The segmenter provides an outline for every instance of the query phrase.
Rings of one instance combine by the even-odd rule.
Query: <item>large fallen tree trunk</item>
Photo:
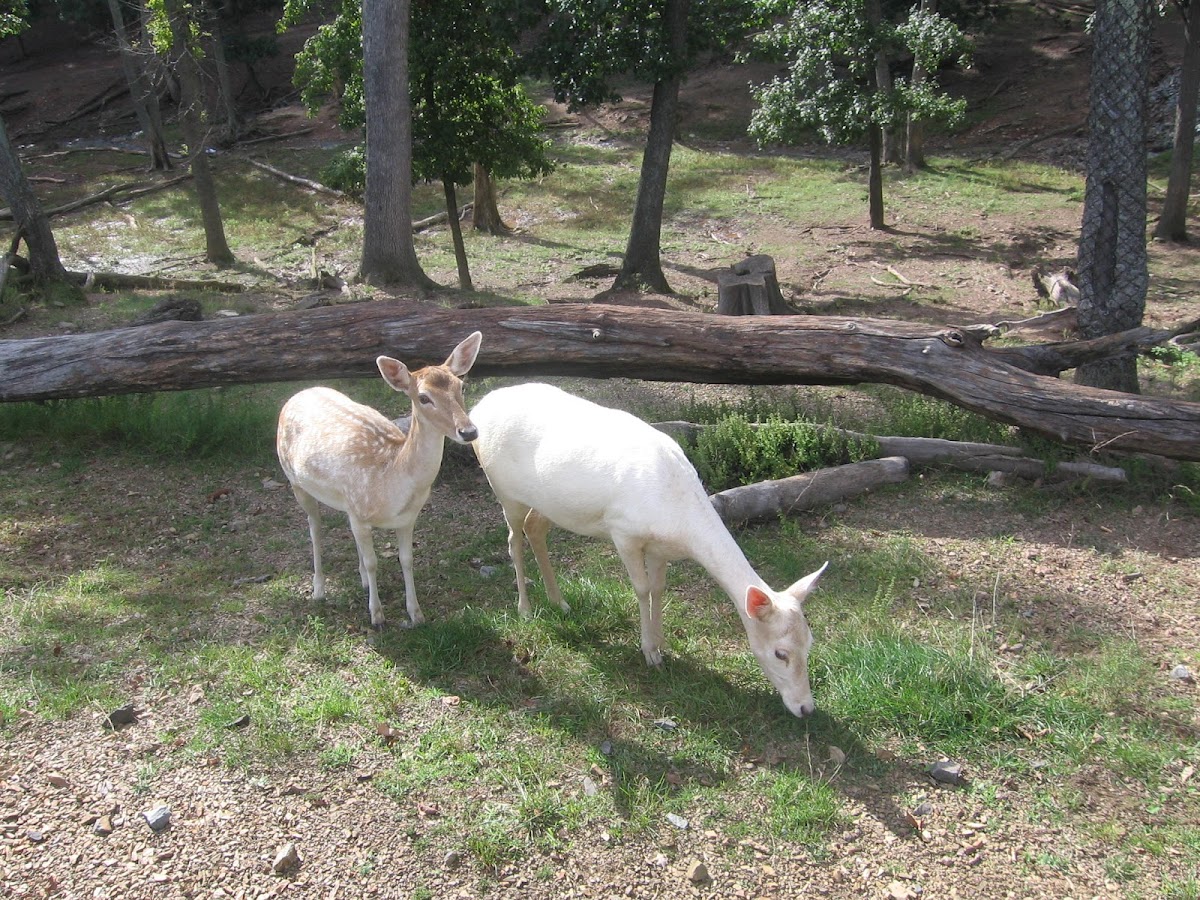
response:
[[[414,302],[392,300],[198,323],[176,322],[103,332],[0,342],[0,401],[49,399],[333,377],[377,377],[375,357],[386,352],[414,366],[436,362],[468,332],[479,329],[485,336],[473,373],[480,375],[565,375],[731,384],[826,384],[886,383],[926,394],[1060,441],[1094,449],[1155,454],[1185,460],[1200,460],[1200,404],[1129,395],[1076,385],[1026,371],[1020,366],[1074,365],[1097,351],[1097,342],[1053,345],[1054,353],[986,349],[970,331],[877,320],[806,316],[734,317],[592,305],[448,310]],[[1140,329],[1127,340],[1134,345],[1150,340]]]

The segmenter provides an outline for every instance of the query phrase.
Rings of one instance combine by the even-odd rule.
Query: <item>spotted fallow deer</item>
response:
[[[308,516],[314,558],[313,597],[320,600],[326,595],[321,551],[322,527],[320,503],[346,513],[357,546],[361,583],[368,590],[371,624],[379,628],[385,620],[378,593],[372,528],[395,529],[404,580],[408,615],[412,626],[425,621],[416,596],[413,574],[413,531],[418,514],[426,502],[442,461],[445,436],[460,443],[471,443],[478,433],[463,405],[462,380],[475,361],[482,335],[476,331],[456,346],[444,363],[410,372],[402,362],[386,356],[377,357],[376,363],[387,385],[409,397],[413,411],[408,434],[382,414],[327,387],[314,387],[295,394],[281,409],[277,433],[277,455],[297,499]]]
[[[501,504],[509,529],[509,549],[516,572],[519,613],[530,615],[524,569],[524,538],[528,538],[550,599],[567,611],[547,553],[546,539],[551,523],[584,535],[611,539],[631,578],[640,605],[641,647],[648,665],[661,665],[665,643],[662,621],[667,562],[688,557],[700,563],[733,600],[759,663],[793,715],[804,716],[815,711],[806,663],[813,638],[801,606],[825,569],[825,565],[781,592],[773,591],[756,573],[716,513],[692,465],[675,442],[635,416],[594,404],[545,384],[535,383],[493,390],[470,413],[479,433],[474,450]]]

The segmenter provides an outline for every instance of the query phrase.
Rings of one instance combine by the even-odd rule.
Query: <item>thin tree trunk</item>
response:
[[[222,131],[222,141],[230,144],[236,141],[240,133],[241,127],[232,90],[229,66],[226,56],[220,10],[217,5],[206,3],[205,7],[208,13],[208,19],[211,24],[213,56],[218,88],[218,94],[225,113]]]
[[[120,58],[137,119],[145,140],[150,159],[150,170],[155,171],[166,171],[172,169],[156,98],[150,77],[135,53],[130,43],[122,12],[118,0],[108,0],[108,6],[113,22]],[[152,115],[150,107],[151,100],[156,114]]]
[[[448,222],[451,232],[457,267],[460,288],[469,291],[473,289],[458,210],[455,186],[453,180],[448,177],[443,177],[443,184]]]
[[[656,82],[653,90],[649,132],[644,152],[631,229],[620,272],[614,282],[613,289],[648,289],[661,293],[673,293],[661,267],[661,232],[664,203],[678,110],[679,91],[683,75],[676,74]],[[667,0],[665,27],[669,41],[672,65],[681,67],[686,52],[687,24],[691,0]]]
[[[411,0],[363,0],[363,67],[367,149],[363,244],[359,278],[370,283],[425,289],[436,287],[418,262],[412,230],[412,117],[408,67]]]
[[[207,158],[207,113],[199,68],[190,44],[190,19],[181,0],[167,0],[166,8],[171,28],[175,68],[180,81],[182,109],[182,124],[188,147],[191,168],[206,241],[206,259],[218,267],[227,267],[236,261],[226,239],[215,184]]]
[[[1192,0],[1181,8],[1185,39],[1184,53],[1179,72],[1178,94],[1176,103],[1173,147],[1166,192],[1161,214],[1154,232],[1155,239],[1182,243],[1187,240],[1187,217],[1197,116],[1197,101],[1200,94],[1200,0]]]
[[[883,197],[882,170],[882,151],[883,139],[881,127],[872,122],[868,128],[868,137],[870,158],[868,179],[869,195],[869,220],[871,229],[881,229],[886,228]]]
[[[9,139],[2,118],[0,118],[0,194],[11,208],[19,233],[23,235],[29,248],[29,258],[31,273],[39,279],[65,281],[67,274],[60,259],[55,239],[47,217],[41,204],[22,170],[18,156]]]
[[[512,233],[512,229],[502,220],[498,207],[494,180],[484,166],[477,163],[474,166],[474,193],[472,211],[472,223],[475,230],[494,235],[507,235]]]

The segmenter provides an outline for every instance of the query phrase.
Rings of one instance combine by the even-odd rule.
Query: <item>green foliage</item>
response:
[[[501,0],[474,0],[464,4],[413,3],[410,34],[421,37],[410,42],[409,71],[413,118],[413,180],[440,181],[447,178],[458,184],[470,183],[475,162],[499,178],[536,178],[552,169],[540,124],[545,109],[532,101],[521,84],[514,50],[526,6]],[[348,131],[365,127],[361,3],[345,0],[332,21],[321,26],[298,53],[294,80],[309,111],[315,111],[329,96],[339,99],[339,125]],[[287,0],[280,28],[297,25],[317,9],[312,0]],[[357,160],[350,158],[339,172],[351,186]]]
[[[526,60],[531,70],[551,78],[556,99],[573,109],[620,100],[616,81],[623,76],[651,83],[682,74],[704,53],[721,53],[737,43],[759,19],[753,0],[692,0],[688,8],[686,47],[682,58],[674,58],[666,28],[667,6],[674,0],[614,0],[602,4],[585,0],[555,0],[548,4],[550,12],[538,44]]]
[[[0,39],[18,34],[26,28],[28,24],[29,11],[26,0],[0,0]]]
[[[898,77],[891,90],[881,90],[876,82],[876,61],[879,53],[891,60],[910,53],[928,73],[935,73],[943,63],[954,60],[960,65],[966,63],[970,43],[958,27],[944,17],[914,9],[900,25],[887,21],[871,24],[863,0],[816,0],[807,3],[794,0],[764,0],[763,9],[783,19],[756,37],[754,47],[759,56],[787,64],[786,72],[754,90],[759,105],[751,119],[750,132],[761,144],[801,142],[813,128],[829,143],[842,144],[859,140],[872,124],[887,128],[897,125],[910,113],[921,119],[952,124],[962,118],[966,102],[937,91],[936,79],[929,77],[920,85]]]
[[[710,490],[717,491],[743,484],[792,476],[800,472],[875,457],[878,449],[874,442],[849,439],[836,430],[811,423],[786,422],[773,415],[764,422],[752,423],[742,415],[735,413],[716,425],[701,432],[693,452],[693,461],[702,480]]]
[[[359,145],[347,150],[338,152],[322,170],[321,181],[331,187],[361,197],[366,188],[366,152],[364,146]]]

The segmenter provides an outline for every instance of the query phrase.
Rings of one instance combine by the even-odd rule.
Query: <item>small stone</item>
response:
[[[599,790],[595,781],[589,776],[584,776],[582,780],[582,785],[585,796],[592,797],[597,795]]]
[[[289,843],[277,849],[272,865],[272,872],[276,875],[282,875],[294,869],[301,861],[297,846],[293,843]]]
[[[666,816],[667,821],[675,827],[681,830],[685,830],[689,827],[689,823],[687,819],[673,813],[668,813]]]
[[[1180,664],[1172,669],[1169,676],[1171,680],[1178,681],[1189,684],[1195,683],[1195,677],[1186,665]]]
[[[52,773],[47,776],[47,781],[51,786],[59,788],[65,788],[68,784],[67,779],[62,775],[58,773]]]
[[[227,729],[236,729],[243,728],[249,725],[251,720],[249,714],[244,714],[238,718],[227,723],[224,727]]]
[[[263,489],[267,491],[277,491],[286,486],[282,483],[272,478],[269,477],[262,480],[261,484]]]
[[[443,868],[450,870],[456,869],[461,865],[463,858],[462,852],[458,850],[450,850],[445,855],[443,859]]]
[[[165,805],[160,805],[142,813],[143,817],[152,831],[160,832],[167,828],[170,823],[170,807]]]
[[[893,881],[888,886],[886,890],[886,897],[890,900],[916,900],[920,895],[920,891],[899,881]]]
[[[105,815],[99,817],[95,822],[93,826],[94,833],[102,836],[106,836],[113,833],[114,829],[112,821],[110,816]]]
[[[613,752],[613,746],[611,740],[603,740],[599,746],[600,753],[605,756],[611,756]]]
[[[479,575],[483,578],[491,578],[496,574],[497,570],[496,566],[484,565],[479,568]]]
[[[994,470],[987,475],[986,483],[988,487],[996,489],[1005,487],[1009,479],[1008,473]]]
[[[678,727],[678,723],[673,718],[667,717],[664,717],[654,720],[653,725],[658,728],[665,731],[673,731]]]
[[[711,879],[709,872],[705,864],[699,861],[694,861],[687,867],[687,878],[691,883],[698,884],[708,883]]]
[[[36,830],[29,830],[26,834],[26,838],[32,843],[39,844],[45,841],[46,836],[42,831]]]
[[[944,784],[957,785],[963,782],[962,768],[961,764],[947,760],[940,760],[931,765],[927,771],[934,780]]]

